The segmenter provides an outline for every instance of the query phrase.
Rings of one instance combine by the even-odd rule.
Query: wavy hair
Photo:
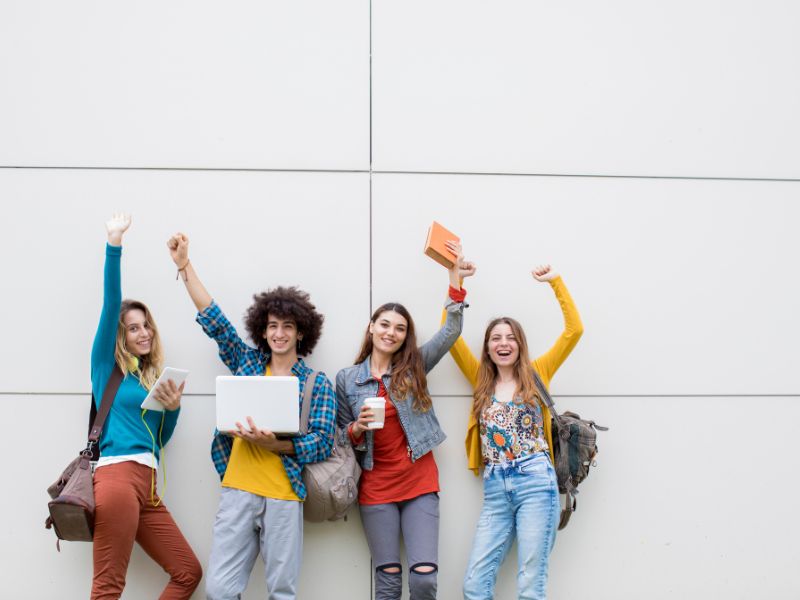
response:
[[[517,385],[514,394],[514,398],[521,397],[522,401],[532,406],[541,401],[535,382],[533,368],[530,360],[526,338],[520,323],[510,317],[500,317],[491,321],[486,329],[477,376],[477,383],[474,391],[472,411],[476,419],[480,421],[481,414],[491,403],[495,388],[498,372],[497,367],[490,357],[488,351],[489,338],[493,329],[500,324],[505,324],[509,325],[517,341],[519,352],[517,362],[513,365],[514,375]]]
[[[138,373],[140,382],[145,389],[150,390],[157,380],[163,368],[163,352],[159,332],[151,313],[145,304],[139,301],[127,299],[122,301],[118,323],[114,359],[125,377],[130,373]],[[137,356],[130,352],[126,345],[126,328],[124,322],[125,315],[130,311],[136,309],[141,310],[145,317],[145,323],[152,333],[151,348],[148,354],[141,356]]]
[[[432,401],[427,389],[427,380],[421,353],[417,345],[414,323],[407,309],[399,303],[386,303],[378,308],[373,314],[370,320],[370,324],[374,324],[384,312],[395,312],[405,319],[408,326],[405,340],[401,346],[393,355],[391,361],[391,376],[390,393],[400,399],[406,398],[409,393],[413,393],[414,401],[412,407],[419,412],[426,412],[432,407]],[[373,348],[372,335],[367,326],[361,349],[354,364],[359,364],[372,354]]]

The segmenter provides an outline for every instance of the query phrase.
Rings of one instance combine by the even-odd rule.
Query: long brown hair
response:
[[[426,412],[432,407],[432,402],[427,390],[427,380],[421,354],[417,346],[414,323],[407,309],[399,303],[386,303],[377,309],[373,314],[370,320],[370,324],[375,324],[381,314],[388,311],[395,312],[404,318],[408,325],[405,339],[402,345],[393,355],[391,361],[391,376],[390,393],[400,399],[405,398],[411,392],[414,397],[413,408],[421,412]],[[372,353],[373,349],[372,335],[368,325],[360,352],[355,360],[355,364],[360,364]]]
[[[124,376],[138,371],[140,382],[145,389],[150,390],[157,380],[163,367],[163,352],[158,329],[150,312],[144,303],[134,300],[127,299],[122,301],[120,312],[116,339],[115,356],[116,362]],[[149,354],[137,357],[128,350],[126,344],[126,328],[124,322],[124,316],[131,310],[140,309],[145,315],[145,322],[152,332],[152,339]]]
[[[514,377],[517,383],[514,397],[521,397],[522,401],[532,406],[541,401],[534,379],[534,372],[530,362],[526,338],[520,323],[510,317],[501,317],[493,320],[488,325],[485,333],[478,371],[472,410],[476,419],[480,421],[482,411],[490,405],[495,388],[498,372],[497,367],[491,359],[488,352],[488,343],[492,331],[498,324],[505,324],[509,325],[516,340],[519,348],[518,360],[514,365]]]

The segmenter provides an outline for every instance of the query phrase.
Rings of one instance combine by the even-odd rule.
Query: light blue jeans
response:
[[[302,557],[303,527],[303,504],[297,501],[271,499],[237,489],[222,487],[220,497],[220,502],[213,530],[212,544],[206,576],[206,594],[208,600],[230,600],[239,599],[247,586],[252,569],[260,549],[265,565],[265,574],[269,600],[294,600]]]
[[[497,572],[505,558],[516,536],[518,543],[518,573],[517,578],[518,596],[519,600],[545,600],[549,558],[555,539],[560,507],[556,476],[548,453],[541,452],[506,463],[488,465],[484,472],[484,501],[464,581],[464,600],[489,600],[493,599]]]

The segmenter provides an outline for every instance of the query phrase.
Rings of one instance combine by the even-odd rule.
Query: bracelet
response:
[[[189,264],[190,264],[190,260],[188,258],[184,266],[177,269],[176,277],[176,281],[177,281],[180,275],[180,273],[184,273],[183,277],[184,281],[188,281],[188,277],[185,271]]]

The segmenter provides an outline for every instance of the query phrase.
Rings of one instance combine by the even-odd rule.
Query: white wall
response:
[[[561,270],[582,314],[587,333],[552,383],[557,403],[612,427],[600,437],[600,464],[581,488],[578,513],[558,538],[551,562],[550,598],[797,598],[800,524],[794,509],[793,424],[800,422],[798,237],[800,178],[800,40],[800,7],[788,1],[553,3],[534,0],[272,2],[58,3],[51,0],[8,0],[0,5],[0,275],[7,339],[0,346],[0,394],[11,474],[0,498],[2,598],[86,598],[91,580],[91,545],[67,542],[57,554],[52,533],[43,529],[47,486],[81,443],[86,424],[89,351],[100,306],[105,217],[119,209],[135,214],[123,258],[123,292],[151,305],[166,343],[168,363],[192,369],[180,425],[167,450],[168,482],[166,502],[205,566],[219,486],[207,452],[213,421],[213,377],[224,371],[212,343],[205,339],[163,245],[179,229],[191,235],[193,263],[214,296],[238,326],[254,292],[287,282],[305,288],[326,317],[325,332],[311,363],[331,375],[352,361],[372,307],[394,298],[408,305],[424,338],[436,330],[446,283],[444,271],[420,253],[426,227],[435,218],[460,234],[480,273],[470,282],[464,339],[477,352],[486,321],[506,313],[523,321],[534,353],[544,351],[560,331],[561,317],[548,286],[533,282],[527,272],[535,263],[552,262]],[[470,391],[448,356],[429,378],[437,413],[449,437],[436,453],[441,474],[440,599],[456,600],[481,502],[480,482],[465,470],[463,443]],[[307,526],[300,598],[370,598],[371,566],[356,510],[347,522]],[[136,548],[125,599],[156,598],[165,576]],[[511,555],[501,571],[497,598],[515,597],[515,559]],[[264,598],[262,566],[257,564],[245,598]]]

